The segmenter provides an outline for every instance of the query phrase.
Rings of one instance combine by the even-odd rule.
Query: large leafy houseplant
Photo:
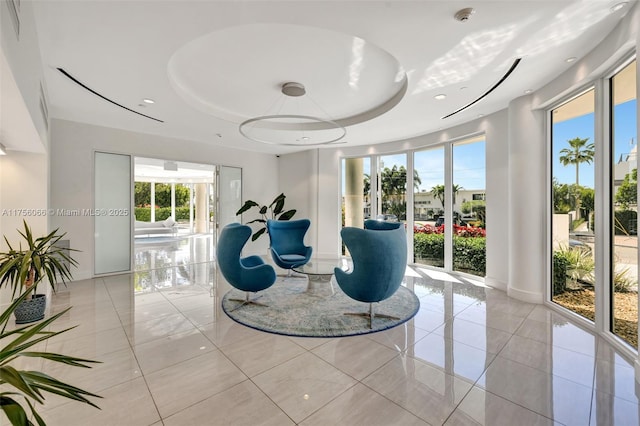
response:
[[[262,226],[252,234],[252,241],[257,240],[262,235],[267,232],[266,223],[268,219],[277,220],[290,220],[297,211],[294,209],[284,211],[284,207],[286,196],[282,193],[276,197],[270,205],[261,205],[256,202],[248,199],[241,208],[236,213],[236,215],[240,215],[254,207],[259,209],[260,218],[249,221],[247,224],[256,223],[260,223]]]
[[[35,238],[27,222],[23,221],[24,231],[17,230],[23,239],[16,248],[4,237],[8,250],[0,253],[0,286],[11,285],[13,298],[24,291],[28,293],[27,300],[36,293],[38,284],[47,278],[54,291],[56,282],[59,278],[66,286],[66,281],[72,279],[70,267],[78,264],[68,253],[76,250],[58,247],[58,243],[67,234],[59,233],[57,228],[45,236]]]
[[[39,323],[24,326],[11,330],[7,330],[7,325],[12,314],[21,302],[29,295],[31,290],[25,290],[0,316],[0,408],[13,426],[32,425],[46,425],[41,416],[37,413],[36,404],[43,404],[45,399],[44,393],[46,392],[84,403],[100,408],[86,397],[102,398],[97,395],[63,382],[39,371],[19,370],[10,364],[22,357],[39,358],[78,367],[91,368],[88,364],[100,362],[53,353],[29,350],[34,346],[75,327],[68,328],[57,332],[47,331],[52,323],[61,316],[68,312],[69,308]],[[4,424],[1,417],[0,424]]]

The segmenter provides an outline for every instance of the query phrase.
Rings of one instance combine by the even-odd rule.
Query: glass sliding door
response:
[[[444,147],[440,147],[414,152],[414,259],[414,263],[441,267],[445,267],[444,248],[444,235],[445,189],[445,156]]]
[[[552,280],[551,297],[552,301],[592,321],[595,319],[595,242],[596,237],[594,221],[595,188],[594,101],[594,89],[590,89],[551,111],[551,201],[552,211],[551,224]],[[526,239],[526,232],[521,238]]]
[[[453,162],[452,208],[453,212],[453,270],[485,277],[486,253],[486,234],[485,230],[486,216],[485,204],[486,196],[485,144],[484,135],[476,138],[467,139],[453,144],[452,152]]]
[[[611,142],[612,175],[610,207],[611,259],[610,282],[609,286],[611,306],[611,331],[633,347],[637,349],[638,335],[638,305],[637,286],[638,282],[637,189],[637,130],[636,61],[634,60],[610,78]]]

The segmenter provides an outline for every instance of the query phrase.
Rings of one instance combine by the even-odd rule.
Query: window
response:
[[[637,347],[638,327],[638,317],[637,288],[638,280],[637,191],[637,110],[636,87],[636,60],[625,66],[610,79],[610,102],[611,120],[610,127],[611,171],[610,229],[611,233],[610,244],[611,261],[609,290],[611,294],[611,314],[610,331],[635,348]]]
[[[551,195],[553,208],[551,222],[551,246],[553,268],[552,287],[552,301],[592,321],[595,319],[595,240],[594,225],[595,175],[594,162],[595,158],[594,131],[594,89],[590,89],[551,111],[551,122],[552,182]]]
[[[414,159],[414,262],[418,263],[481,276],[485,275],[486,256],[485,231],[486,212],[485,205],[485,135],[415,152]],[[450,221],[454,224],[450,227],[446,225]]]

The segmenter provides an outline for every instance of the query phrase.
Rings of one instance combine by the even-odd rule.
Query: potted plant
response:
[[[256,240],[263,234],[267,232],[266,223],[268,219],[277,220],[290,220],[296,212],[295,208],[283,212],[286,196],[282,193],[276,197],[270,205],[260,205],[254,201],[248,199],[241,208],[236,213],[236,215],[240,215],[245,212],[254,207],[258,207],[261,218],[249,221],[247,224],[255,223],[259,223],[262,225],[252,236],[252,241]]]
[[[28,295],[15,310],[16,323],[21,324],[37,321],[43,319],[46,305],[46,294],[36,294],[37,287],[46,277],[55,293],[58,278],[64,283],[72,278],[70,267],[78,264],[67,252],[76,250],[57,247],[58,242],[67,234],[60,234],[57,229],[46,235],[35,239],[27,222],[23,221],[25,231],[18,231],[23,239],[19,244],[17,249],[12,246],[5,235],[5,241],[8,247],[7,252],[0,252],[0,288],[4,285],[11,285],[13,297],[24,292]]]
[[[0,316],[0,409],[8,419],[13,426],[32,425],[36,423],[41,426],[45,425],[44,421],[36,411],[36,404],[42,404],[45,400],[43,393],[47,392],[99,408],[86,397],[101,397],[56,379],[42,372],[36,371],[19,370],[11,364],[23,357],[46,359],[53,362],[58,362],[77,367],[91,368],[89,364],[99,362],[49,352],[35,351],[28,350],[33,346],[73,328],[73,327],[57,332],[47,331],[52,323],[67,312],[69,308],[42,322],[21,327],[10,331],[6,330],[9,319],[16,309],[30,294],[31,290],[25,290]],[[2,415],[0,412],[0,424],[5,424],[2,420]],[[29,408],[29,415],[24,404]],[[34,419],[29,419],[30,414]]]

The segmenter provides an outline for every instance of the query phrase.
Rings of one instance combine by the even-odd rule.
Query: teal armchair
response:
[[[306,233],[310,226],[310,221],[306,219],[281,221],[275,220],[268,220],[267,223],[268,234],[270,238],[270,249],[273,260],[279,267],[289,270],[289,275],[294,267],[304,265],[309,262],[313,251],[312,247],[304,245],[304,238]]]
[[[245,299],[229,299],[242,302],[236,309],[247,304],[265,305],[250,299],[250,293],[255,293],[270,287],[276,280],[276,274],[274,268],[266,263],[258,256],[241,257],[241,252],[252,233],[251,227],[237,223],[233,223],[224,227],[220,235],[217,246],[217,261],[220,271],[229,284],[238,289],[247,293]]]
[[[364,229],[381,230],[390,230],[400,228],[403,223],[399,222],[392,222],[373,219],[368,219],[364,221]]]
[[[402,283],[405,274],[407,262],[407,253],[406,232],[401,228],[386,230],[376,230],[345,227],[341,232],[342,238],[352,257],[353,267],[352,271],[346,272],[339,268],[334,269],[336,281],[345,294],[355,300],[369,304],[369,311],[362,313],[344,313],[348,315],[368,316],[371,328],[374,317],[373,303],[382,301],[392,296],[398,289]],[[378,314],[377,317],[397,319],[399,318]]]

